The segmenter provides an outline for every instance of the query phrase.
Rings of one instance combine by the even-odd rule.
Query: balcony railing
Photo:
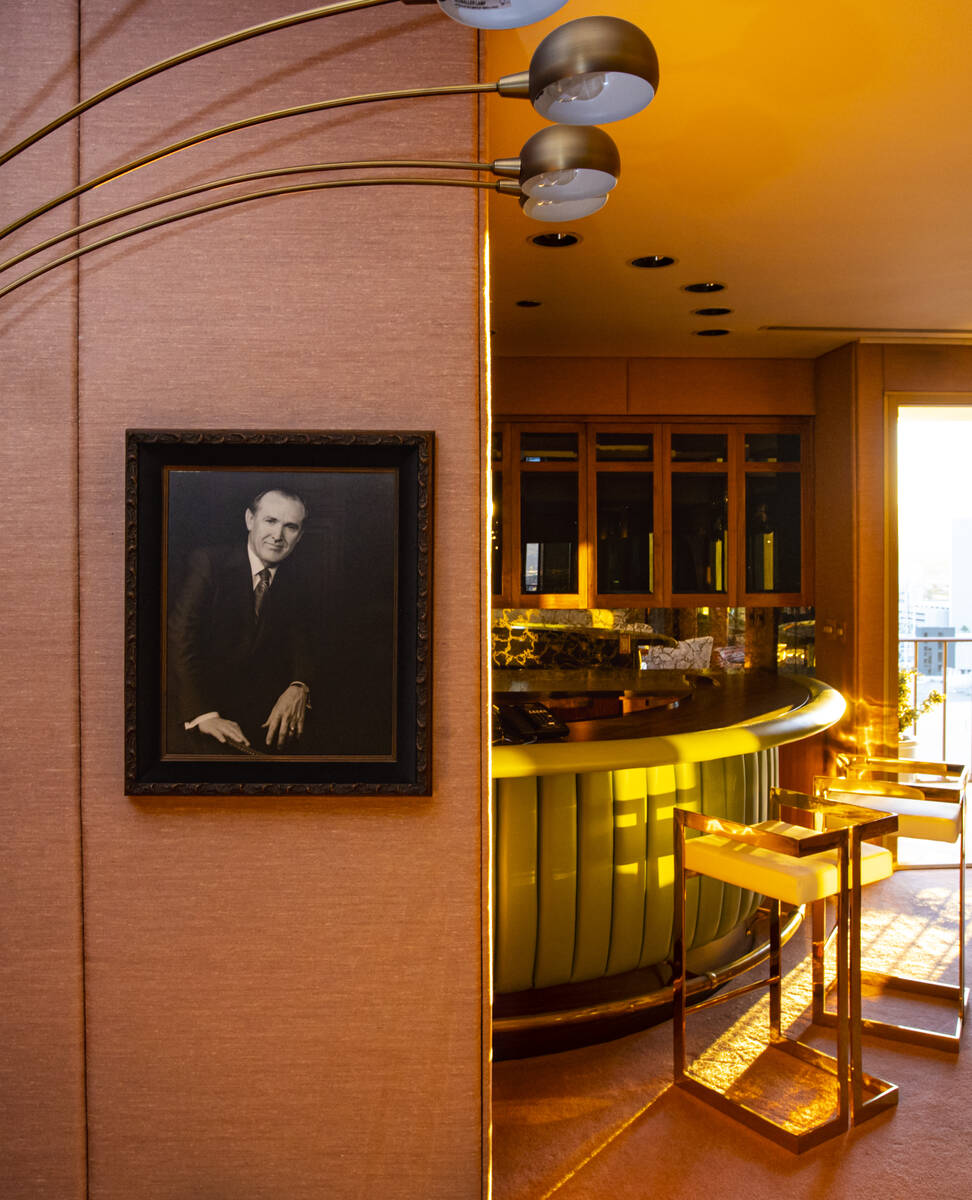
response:
[[[914,737],[917,743],[916,757],[963,762],[972,761],[972,649],[965,651],[960,647],[972,647],[972,637],[929,637],[899,638],[899,669],[914,673],[910,681],[911,706],[919,711],[928,693],[937,691],[943,697],[902,731]]]

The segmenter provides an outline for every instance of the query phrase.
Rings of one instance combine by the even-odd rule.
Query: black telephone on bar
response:
[[[525,701],[519,704],[492,704],[492,744],[524,744],[540,741],[557,740],[568,736],[570,730],[547,707],[537,701]]]

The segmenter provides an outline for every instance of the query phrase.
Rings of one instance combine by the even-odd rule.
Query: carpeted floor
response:
[[[493,1200],[648,1200],[781,1200],[968,1200],[972,1195],[972,1045],[957,1055],[864,1037],[864,1070],[900,1086],[899,1106],[798,1157],[671,1086],[671,1024],[667,1023],[616,1041],[548,1056],[495,1063],[493,1077]],[[907,870],[865,890],[864,961],[927,978],[957,978],[958,879],[955,871]],[[744,1070],[766,1028],[767,993],[762,989],[689,1018],[689,1049],[700,1073],[734,1077]],[[806,925],[784,950],[785,1016],[803,1030],[809,1009],[809,944]],[[949,1029],[951,1017],[934,1002],[924,1002],[913,1022]],[[904,1015],[896,997],[866,997],[865,1012]],[[811,1028],[805,1039],[825,1050],[833,1049],[832,1033]],[[791,1083],[787,1103],[800,1099]]]

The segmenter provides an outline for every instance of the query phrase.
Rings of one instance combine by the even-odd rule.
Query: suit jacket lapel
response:
[[[227,604],[232,606],[232,618],[235,626],[244,632],[248,642],[252,643],[256,630],[256,621],[254,613],[253,583],[249,559],[245,543],[241,554],[237,551],[233,556],[227,599]]]

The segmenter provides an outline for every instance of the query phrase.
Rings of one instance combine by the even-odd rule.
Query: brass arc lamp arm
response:
[[[0,155],[0,167],[49,134],[105,100],[157,74],[223,48],[272,32],[345,12],[391,3],[398,0],[340,0],[340,2],[318,7],[265,22],[204,43],[160,61],[110,85],[71,108]]]
[[[520,195],[519,185],[511,180],[486,181],[463,179],[408,177],[372,177],[319,181],[278,187],[258,192],[235,196],[166,215],[87,244],[41,266],[0,289],[0,300],[24,285],[58,267],[100,249],[141,233],[147,232],[187,218],[216,211],[247,202],[278,196],[349,187],[386,186],[428,186],[481,189],[516,196]]]
[[[478,93],[503,91],[504,81],[497,83],[478,83],[416,88],[335,98],[260,114],[216,127],[149,153],[80,184],[43,204],[0,229],[0,239],[4,238],[47,212],[97,187],[190,147],[236,131],[287,118],[342,107],[385,101]]]
[[[0,273],[23,262],[27,259],[64,241],[109,223],[151,208],[223,187],[265,179],[326,171],[352,169],[393,168],[490,171],[507,175],[513,173],[505,167],[507,161],[519,164],[519,160],[504,160],[502,164],[448,160],[394,159],[380,159],[314,163],[265,169],[213,180],[164,195],[151,198],[90,220],[55,235],[1,263]]]

